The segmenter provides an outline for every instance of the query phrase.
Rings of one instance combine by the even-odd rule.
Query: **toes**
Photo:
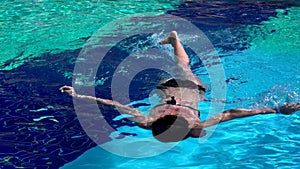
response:
[[[171,37],[177,39],[178,37],[177,32],[175,31],[171,31],[169,37]]]

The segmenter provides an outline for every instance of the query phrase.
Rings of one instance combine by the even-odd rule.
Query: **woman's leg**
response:
[[[170,32],[169,36],[162,40],[160,44],[171,44],[173,46],[174,50],[174,54],[176,57],[178,63],[185,64],[187,66],[189,65],[189,61],[190,61],[188,56],[186,52],[181,44],[176,31],[171,31],[173,32]]]
[[[202,80],[197,77],[197,76],[193,74],[189,65],[190,61],[189,57],[186,52],[181,43],[180,44],[180,39],[179,39],[176,31],[171,31],[169,35],[165,39],[160,42],[160,44],[170,44],[173,46],[174,50],[174,55],[175,55],[178,67],[182,70],[181,77],[181,78],[190,80],[199,85],[203,86]]]

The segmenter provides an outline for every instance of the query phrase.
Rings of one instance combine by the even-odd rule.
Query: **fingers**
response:
[[[59,89],[61,92],[64,92],[68,90],[72,90],[72,87],[68,86],[64,86]]]
[[[72,96],[75,96],[76,94],[73,87],[69,86],[64,86],[59,89],[62,93],[65,92]]]
[[[300,110],[300,103],[290,103],[288,104],[283,105],[285,106],[280,106],[279,109],[281,114],[283,114],[287,115],[292,114]]]

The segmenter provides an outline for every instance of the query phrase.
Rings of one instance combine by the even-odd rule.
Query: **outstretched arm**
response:
[[[200,122],[200,126],[198,127],[204,128],[212,126],[217,124],[220,123],[234,119],[239,118],[252,116],[260,114],[266,114],[279,113],[287,115],[294,113],[300,110],[300,103],[289,103],[291,104],[286,104],[277,108],[263,108],[254,110],[244,109],[235,109],[227,110],[222,113],[215,115],[209,119],[202,122]]]
[[[97,102],[102,104],[107,105],[114,107],[115,107],[120,111],[125,114],[127,114],[131,115],[135,117],[144,117],[144,115],[140,113],[141,112],[137,110],[128,106],[120,104],[119,102],[111,100],[106,99],[98,98],[92,96],[80,95],[76,93],[73,87],[68,86],[64,86],[59,89],[61,92],[65,92],[69,94],[70,96],[83,99],[97,101]]]

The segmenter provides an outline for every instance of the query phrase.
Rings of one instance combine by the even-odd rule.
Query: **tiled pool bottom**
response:
[[[60,61],[65,64],[64,70],[72,69],[72,56],[78,54],[78,51],[71,51],[58,55],[51,55],[51,59],[41,62],[39,58],[39,65],[33,66],[31,62],[11,71],[1,71],[1,102],[3,114],[0,119],[3,126],[1,136],[1,165],[8,168],[14,166],[56,168],[76,159],[75,161],[66,165],[65,167],[78,168],[85,166],[101,166],[107,168],[126,168],[133,166],[140,168],[147,166],[158,167],[173,166],[182,167],[191,165],[210,168],[219,167],[224,163],[230,165],[247,168],[247,164],[258,161],[257,168],[264,164],[270,167],[287,166],[291,167],[296,166],[299,159],[297,155],[299,144],[299,113],[290,116],[278,115],[261,116],[238,120],[220,125],[211,137],[204,143],[199,144],[197,139],[189,139],[178,144],[178,146],[167,152],[155,157],[143,159],[129,159],[111,154],[100,148],[89,149],[96,146],[86,135],[77,120],[72,104],[72,99],[60,93],[57,89],[63,84],[71,84],[71,80],[53,70],[60,70]],[[299,75],[297,75],[297,62],[279,59],[280,63],[276,63],[270,55],[263,55],[250,50],[250,55],[245,52],[238,53],[239,58],[234,56],[224,58],[223,61],[228,77],[235,80],[228,82],[228,99],[237,102],[227,105],[227,109],[238,106],[254,106],[257,101],[259,106],[267,105],[267,101],[264,100],[268,93],[272,93],[281,101],[286,101],[288,93],[299,93]],[[128,123],[129,127],[119,121],[111,121],[120,132],[127,133],[128,136],[145,135],[144,131]],[[111,138],[108,134],[103,141],[104,144],[111,142]],[[257,64],[264,63],[269,63],[265,70]],[[205,104],[201,109],[204,116],[208,108]],[[173,162],[162,162],[162,159],[178,159]],[[294,96],[291,101],[299,101],[299,96]],[[161,161],[153,165],[149,165],[155,161]],[[108,112],[113,111],[105,107]],[[112,120],[114,116],[107,116]],[[259,75],[255,72],[264,72]],[[290,158],[281,158],[286,155]],[[240,61],[239,65],[233,64]],[[227,157],[232,157],[230,162]],[[126,146],[126,138],[123,142]],[[246,85],[243,81],[248,81]],[[286,76],[287,71],[290,75]],[[183,153],[186,157],[182,158]],[[113,115],[117,115],[117,111]]]
[[[95,145],[85,134],[82,130],[72,107],[72,99],[59,94],[58,89],[61,84],[71,84],[71,80],[66,78],[61,73],[57,72],[59,62],[67,61],[80,51],[71,51],[58,55],[45,55],[45,61],[41,61],[37,64],[34,60],[30,63],[25,64],[13,70],[7,71],[0,71],[1,77],[1,93],[0,91],[1,115],[0,119],[1,125],[1,152],[0,163],[3,168],[15,168],[19,167],[30,168],[57,168],[70,161],[73,160],[85,151],[95,146]],[[72,69],[72,65],[64,63],[65,67]],[[82,137],[73,137],[78,134]],[[64,59],[60,59],[63,55]]]

